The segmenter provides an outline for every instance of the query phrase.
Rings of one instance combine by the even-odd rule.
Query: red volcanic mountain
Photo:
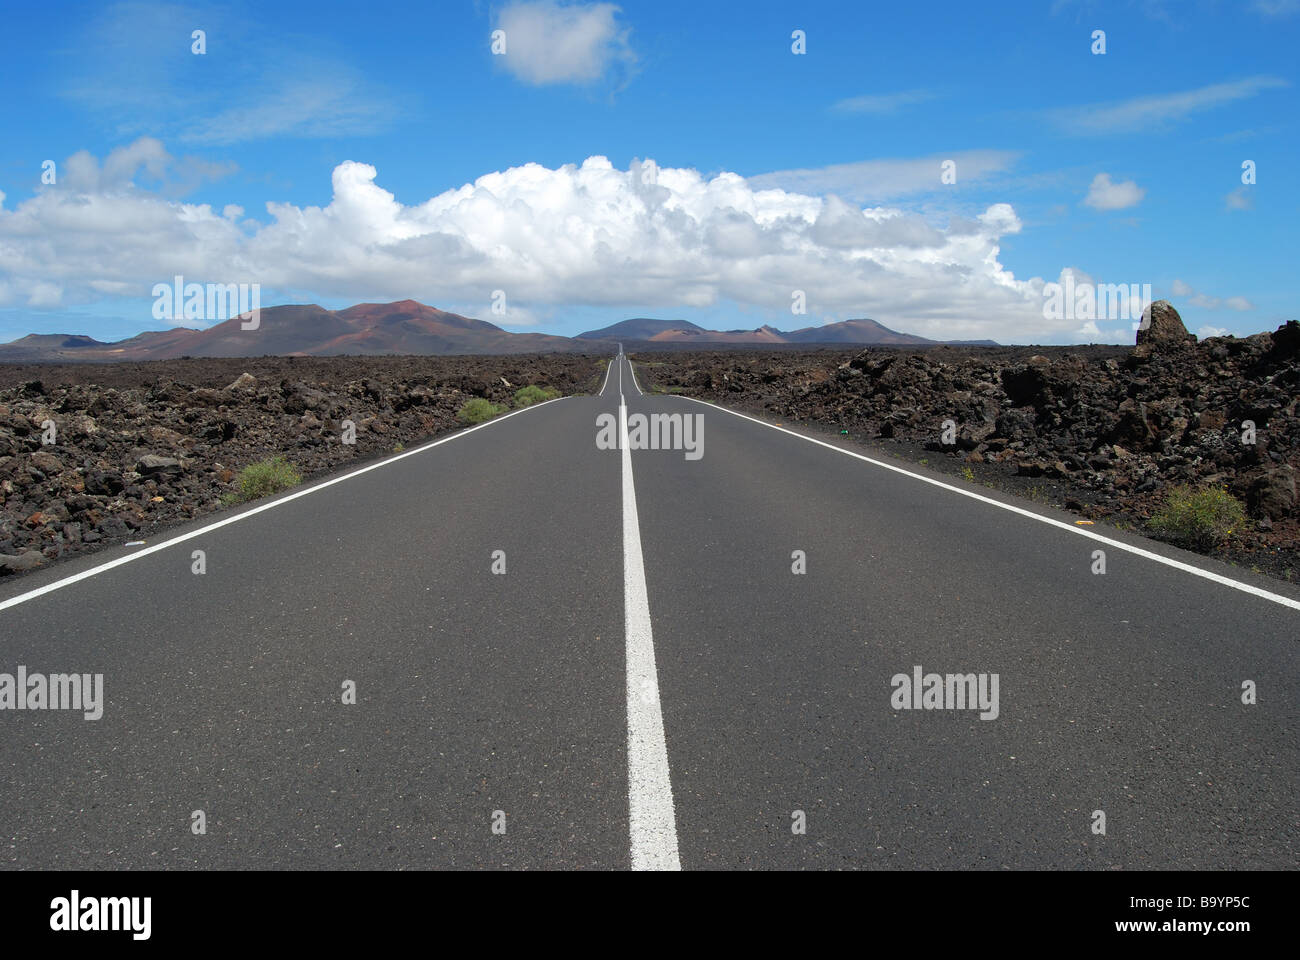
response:
[[[636,318],[577,335],[579,338],[630,341],[642,343],[677,346],[698,344],[705,348],[713,344],[762,345],[803,344],[826,344],[934,346],[943,343],[967,343],[985,345],[996,345],[991,341],[937,341],[893,330],[871,319],[854,319],[786,332],[768,325],[751,330],[714,331],[683,320],[670,321],[646,318]]]
[[[290,305],[262,308],[258,329],[244,331],[242,319],[235,317],[202,331],[183,328],[141,334],[120,342],[102,343],[85,336],[33,335],[0,346],[0,362],[105,361],[173,359],[181,356],[204,357],[373,355],[495,354],[591,351],[594,344],[559,336],[508,332],[490,323],[439,310],[409,299],[389,304],[361,304],[334,312],[315,305]]]
[[[410,299],[387,304],[365,303],[334,312],[316,305],[287,305],[262,308],[258,329],[246,330],[238,316],[201,331],[183,328],[143,333],[126,340],[106,344],[85,336],[31,335],[0,346],[0,363],[155,360],[194,357],[500,354],[563,352],[609,352],[616,341],[650,349],[681,349],[696,345],[775,346],[796,344],[935,345],[939,342],[897,332],[869,319],[850,320],[786,332],[767,325],[753,330],[714,331],[682,320],[631,319],[572,338],[534,333],[511,333],[488,322],[443,311]]]

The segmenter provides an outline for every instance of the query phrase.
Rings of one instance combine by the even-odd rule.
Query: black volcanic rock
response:
[[[41,388],[34,389],[30,367],[0,366],[0,576],[18,574],[44,563],[220,509],[222,496],[234,493],[241,468],[273,456],[285,456],[306,478],[384,454],[461,425],[456,413],[471,395],[510,405],[517,388],[533,383],[569,393],[598,390],[605,369],[596,356],[551,354],[528,357],[179,359],[146,363],[74,364],[41,367]],[[45,446],[38,424],[49,417],[57,423],[57,442]],[[341,443],[341,422],[348,418],[357,425],[356,444]]]
[[[638,369],[643,389],[673,391],[786,420],[825,425],[856,437],[901,443],[995,472],[1007,481],[1024,477],[1022,489],[1055,484],[1066,498],[1101,517],[1116,514],[1137,527],[1150,517],[1174,484],[1224,487],[1245,504],[1253,524],[1236,534],[1233,549],[1247,550],[1272,572],[1300,569],[1300,506],[1296,479],[1300,462],[1300,324],[1290,323],[1272,333],[1243,338],[1211,338],[1200,344],[1186,335],[1176,311],[1159,309],[1155,329],[1166,337],[1134,349],[1115,347],[865,349],[857,352],[699,352],[655,355],[656,364]],[[954,443],[944,443],[939,426],[949,418],[956,424]],[[1140,363],[1128,362],[1141,350]]]

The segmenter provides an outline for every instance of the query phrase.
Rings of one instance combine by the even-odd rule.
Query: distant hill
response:
[[[673,321],[647,318],[632,318],[600,329],[578,334],[577,339],[652,340],[658,335],[669,331],[678,330],[688,332],[711,333],[703,328],[684,320]]]
[[[183,328],[143,333],[129,339],[105,344],[86,337],[58,335],[30,335],[0,347],[0,362],[107,361],[171,359],[183,356],[202,357],[469,354],[580,352],[603,348],[594,342],[544,334],[508,332],[488,322],[457,315],[409,300],[386,304],[361,304],[335,312],[316,305],[290,305],[262,308],[257,330],[243,330],[241,318],[231,318],[202,331]]]
[[[803,343],[828,343],[921,345],[937,343],[936,341],[918,336],[897,332],[871,319],[852,319],[817,327],[802,328],[785,334],[786,342]]]
[[[786,332],[767,325],[751,330],[712,331],[683,320],[633,318],[573,337],[509,332],[489,322],[450,313],[409,299],[388,304],[366,303],[333,312],[315,304],[263,307],[257,330],[242,330],[242,318],[234,317],[203,330],[180,328],[142,333],[126,340],[105,343],[83,335],[33,334],[0,346],[0,362],[140,361],[194,357],[505,354],[563,352],[605,352],[618,342],[664,349],[685,349],[695,345],[777,346],[801,344],[830,344],[924,346],[943,342],[994,345],[992,341],[936,341],[894,331],[870,319],[850,320]]]
[[[686,321],[673,321],[645,318],[637,318],[579,335],[580,338],[597,338],[644,342],[651,344],[679,346],[689,344],[742,344],[746,345],[815,344],[910,345],[923,346],[943,343],[969,345],[996,345],[995,341],[938,341],[895,331],[871,319],[854,319],[786,332],[769,325],[750,330],[712,331]]]

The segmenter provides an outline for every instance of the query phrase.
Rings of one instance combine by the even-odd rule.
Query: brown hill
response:
[[[408,299],[388,304],[360,304],[337,312],[314,305],[287,305],[262,308],[258,329],[244,330],[242,318],[234,317],[201,331],[183,328],[143,333],[124,341],[102,343],[89,338],[60,335],[32,335],[0,346],[0,362],[105,361],[174,359],[182,356],[205,357],[473,354],[499,354],[590,351],[593,342],[535,333],[511,333],[490,323],[443,311]]]
[[[243,330],[244,320],[236,316],[203,330],[184,328],[146,332],[119,342],[104,343],[85,336],[31,335],[0,346],[0,362],[144,361],[196,357],[383,355],[476,355],[606,351],[617,341],[648,348],[677,349],[698,345],[771,346],[826,343],[929,346],[939,342],[894,331],[870,319],[849,320],[787,332],[765,325],[753,330],[711,331],[686,321],[632,319],[573,338],[535,333],[512,333],[488,322],[451,313],[409,299],[390,303],[364,303],[334,312],[315,304],[263,307],[257,329]]]

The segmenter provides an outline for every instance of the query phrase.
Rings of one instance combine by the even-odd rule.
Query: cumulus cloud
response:
[[[1202,340],[1210,338],[1227,336],[1229,332],[1226,328],[1218,327],[1208,325],[1204,325],[1197,329],[1197,337]]]
[[[110,193],[130,186],[138,176],[155,183],[165,196],[183,196],[207,180],[217,181],[237,169],[233,164],[215,164],[191,156],[173,157],[159,140],[151,137],[141,137],[129,145],[115,148],[101,162],[84,149],[66,159],[61,167],[56,166],[57,178],[66,187],[78,193]]]
[[[349,160],[333,170],[331,200],[321,207],[268,202],[265,217],[244,220],[238,206],[182,203],[133,184],[103,178],[45,188],[10,211],[0,207],[0,280],[11,303],[89,302],[106,294],[140,298],[178,273],[195,282],[254,282],[293,299],[415,298],[437,305],[482,304],[476,314],[488,319],[492,290],[505,291],[518,325],[563,306],[660,305],[664,310],[732,303],[790,327],[812,322],[790,314],[793,290],[805,291],[809,316],[872,317],[888,325],[934,337],[1049,341],[1070,338],[1079,323],[1044,319],[1042,278],[1019,279],[999,261],[1001,239],[1022,229],[1013,207],[997,202],[975,217],[952,216],[943,224],[892,206],[859,207],[843,198],[759,188],[730,171],[709,178],[690,168],[663,168],[635,161],[622,171],[601,156],[553,169],[532,163],[492,173],[415,205],[404,205],[380,185],[376,167]],[[142,148],[135,156],[143,164],[153,153]]]
[[[498,58],[520,81],[535,85],[562,84],[591,84],[616,71],[628,72],[637,60],[629,44],[629,32],[618,20],[620,8],[611,3],[563,4],[547,0],[521,0],[504,6],[498,17],[497,28],[504,32],[505,50]]]
[[[1088,193],[1082,203],[1097,210],[1106,211],[1123,209],[1137,205],[1145,195],[1145,190],[1141,188],[1132,180],[1116,183],[1112,182],[1109,174],[1103,172],[1096,175],[1092,182]]]

